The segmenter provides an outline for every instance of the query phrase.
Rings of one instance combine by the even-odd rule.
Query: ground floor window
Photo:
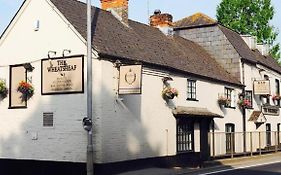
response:
[[[194,151],[194,131],[193,122],[186,120],[178,120],[177,123],[177,152],[190,152]]]

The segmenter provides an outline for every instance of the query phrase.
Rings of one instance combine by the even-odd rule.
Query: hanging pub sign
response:
[[[41,79],[42,88],[41,90],[43,95],[53,94],[76,93],[83,93],[84,91],[84,57],[82,56],[73,56],[69,57],[57,58],[48,59],[44,59],[41,61],[42,81]]]
[[[257,95],[266,95],[270,94],[270,81],[268,80],[257,80],[259,81],[254,81],[254,94]]]
[[[130,65],[128,66],[120,66],[119,83],[119,94],[141,94],[142,69],[142,65]]]

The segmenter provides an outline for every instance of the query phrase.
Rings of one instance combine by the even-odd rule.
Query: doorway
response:
[[[226,143],[226,153],[234,153],[235,151],[235,125],[230,123],[229,123],[225,125]]]
[[[267,146],[271,146],[271,124],[266,124],[266,144]]]

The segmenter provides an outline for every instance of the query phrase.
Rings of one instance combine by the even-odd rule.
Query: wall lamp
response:
[[[114,64],[114,67],[118,68],[122,65],[121,61],[117,59],[113,64]]]
[[[50,54],[53,54],[55,56],[57,52],[55,51],[48,51],[48,58],[50,59],[51,58]]]
[[[23,67],[29,72],[31,72],[35,69],[34,68],[31,64],[32,63],[25,63],[24,65],[23,63]]]
[[[65,49],[64,49],[62,53],[63,58],[65,56],[65,52],[67,52],[69,55],[71,52],[71,50]]]

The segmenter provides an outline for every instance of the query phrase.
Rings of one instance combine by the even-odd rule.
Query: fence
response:
[[[275,132],[277,131],[273,132],[219,132],[210,132],[209,135],[210,151],[211,157],[215,157],[226,156],[233,157],[236,155],[246,155],[261,154],[264,152],[276,152],[281,149],[281,132]]]

